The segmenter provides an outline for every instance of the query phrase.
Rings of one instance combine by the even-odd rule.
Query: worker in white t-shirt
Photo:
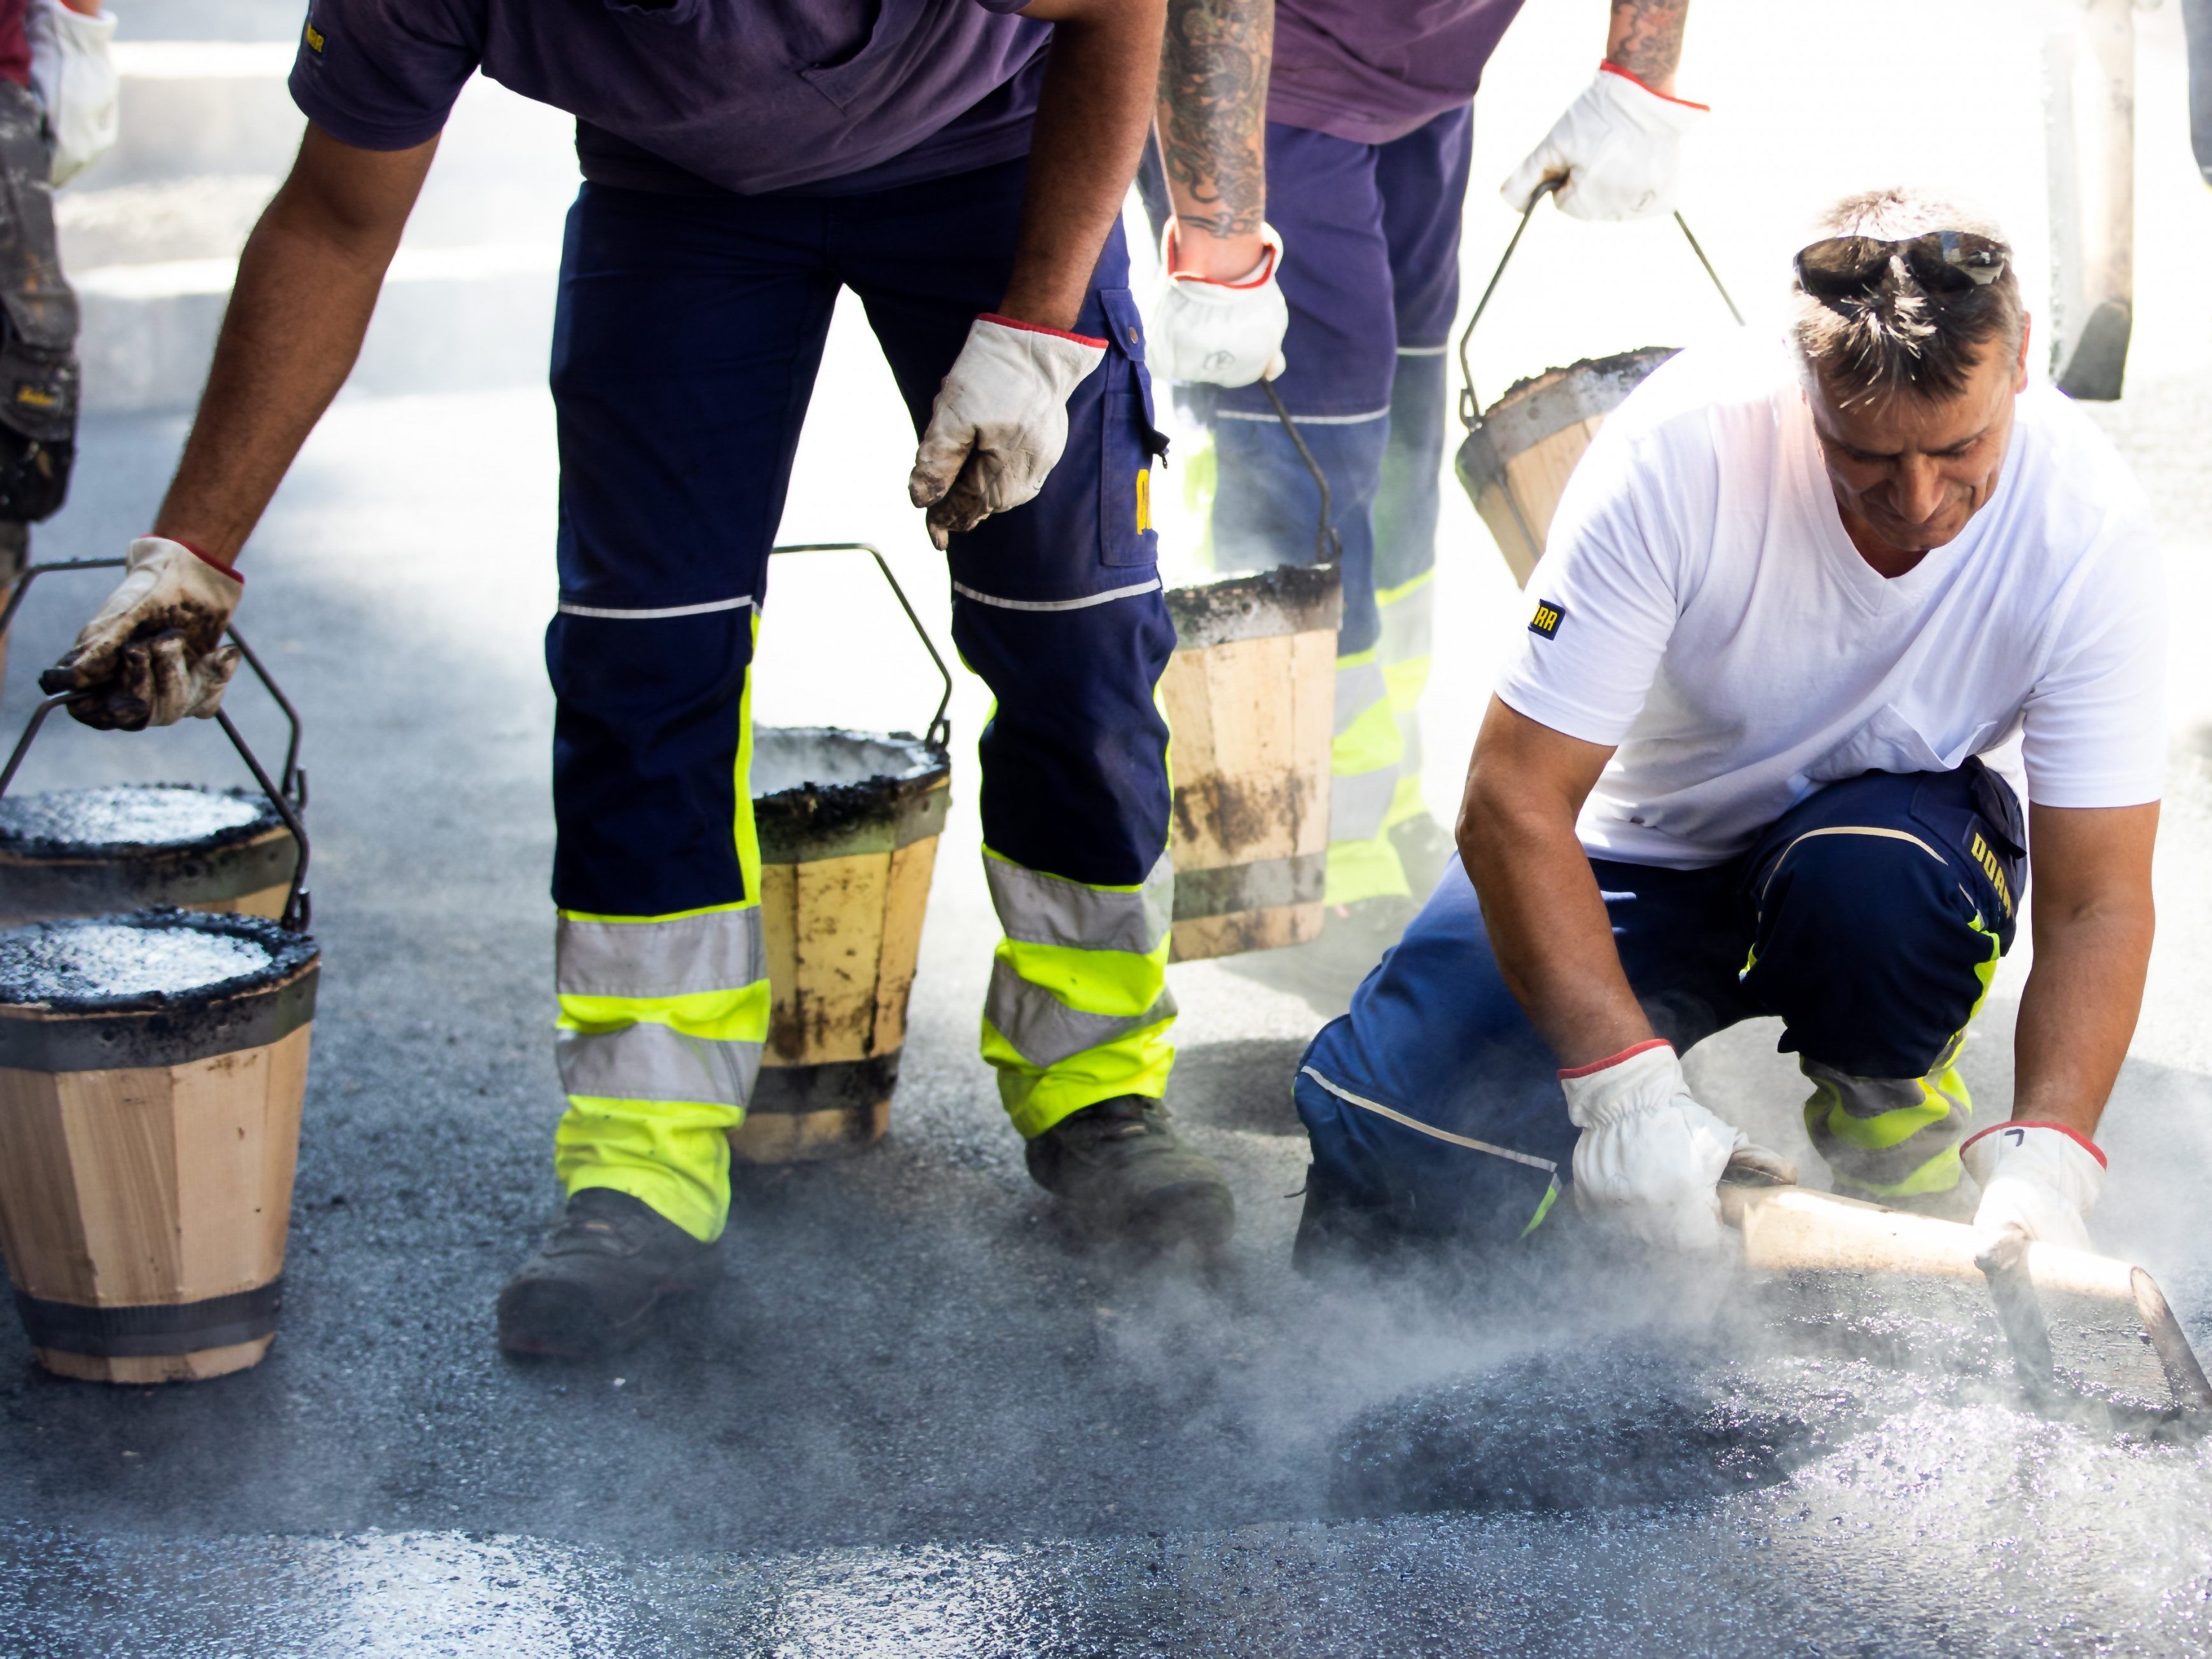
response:
[[[1533,1230],[1570,1178],[1578,1208],[1656,1244],[1712,1249],[1721,1238],[1716,1186],[1731,1164],[1774,1178],[1791,1172],[1694,1099],[1679,1054],[1741,1019],[1777,1015],[1812,1087],[1805,1121],[1841,1192],[1904,1206],[2080,1246],[2106,1166],[2093,1136],[2136,1021],[2153,933],[2151,860],[2166,747],[2160,563],[2142,495],[2092,422],[2048,385],[2027,381],[2027,328],[2008,248],[1995,228],[1945,203],[1889,190],[1841,202],[1797,259],[1790,343],[1686,351],[1652,376],[1609,420],[1573,477],[1531,583],[1534,615],[1480,732],[1457,830],[1461,858],[1403,939],[1306,1053],[1295,1088],[1314,1157],[1297,1249],[1301,1265],[1425,1236],[1507,1240]],[[2020,1007],[2012,1112],[1975,1117],[1954,1061],[2014,927],[2033,870],[2034,959]]]

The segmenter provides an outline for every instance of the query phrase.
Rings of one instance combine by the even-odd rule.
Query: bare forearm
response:
[[[1497,962],[1510,989],[1565,1067],[1580,1066],[1616,1054],[1654,1035],[1621,965],[1599,888],[1575,831],[1572,804],[1531,801],[1510,782],[1493,786],[1480,765],[1471,773],[1457,831],[1462,856],[1475,888]]]
[[[1085,15],[1058,20],[1037,114],[1015,268],[1000,308],[1003,314],[1051,328],[1071,329],[1079,313],[1097,260],[1133,179],[1150,121],[1162,27],[1162,0],[1130,0],[1109,8],[1086,8]],[[1047,8],[1032,6],[1026,15],[1044,15]]]
[[[1264,150],[1267,94],[1273,33],[1273,0],[1169,0],[1159,84],[1158,132],[1163,163],[1178,226],[1182,265],[1200,276],[1239,277],[1261,258],[1260,234],[1266,208]]]
[[[1651,88],[1671,96],[1680,55],[1688,0],[1613,0],[1606,60],[1630,72]]]
[[[234,559],[307,436],[351,371],[382,281],[435,149],[435,140],[402,152],[371,152],[343,145],[311,125],[288,180],[267,207],[245,248],[205,389],[180,464],[153,526],[226,565]]]
[[[2035,927],[2035,960],[2023,992],[2015,1032],[2014,1120],[2063,1123],[2086,1135],[2093,1135],[2127,1053],[2140,1012],[2154,930],[2154,915],[2148,903],[2088,914]]]

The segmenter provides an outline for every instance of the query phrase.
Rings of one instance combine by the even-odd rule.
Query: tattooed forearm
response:
[[[1264,132],[1267,87],[1273,40],[1273,0],[1170,0],[1160,81],[1159,133],[1162,157],[1179,222],[1223,238],[1257,234],[1265,210]]]
[[[1688,0],[1613,0],[1607,59],[1663,92],[1671,88],[1680,58]]]

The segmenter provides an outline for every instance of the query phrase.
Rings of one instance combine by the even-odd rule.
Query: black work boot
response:
[[[667,1296],[702,1287],[720,1277],[722,1263],[716,1246],[702,1243],[634,1197],[607,1188],[587,1188],[569,1198],[562,1218],[503,1288],[497,1303],[498,1345],[507,1353],[581,1358],[617,1352],[634,1344],[647,1331],[652,1310]]]
[[[1065,1200],[1080,1221],[1091,1231],[1162,1245],[1188,1242],[1211,1250],[1225,1243],[1234,1226],[1234,1200],[1219,1170],[1209,1158],[1181,1143],[1169,1125],[1167,1109],[1156,1099],[1127,1094],[1077,1110],[1025,1145],[1027,1168],[1036,1183]]]

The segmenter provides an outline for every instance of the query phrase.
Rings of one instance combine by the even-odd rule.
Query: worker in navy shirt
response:
[[[1276,390],[1328,481],[1344,580],[1325,888],[1327,954],[1362,972],[1395,939],[1452,851],[1423,799],[1418,703],[1429,675],[1449,335],[1459,299],[1460,235],[1472,153],[1472,97],[1522,0],[1439,0],[1417,6],[1368,0],[1170,0],[1157,171],[1147,157],[1147,206],[1163,225],[1168,274],[1153,319],[1155,369],[1194,386],[1199,411],[1212,427],[1218,477],[1210,529],[1220,568],[1266,568],[1312,559],[1319,495],[1261,380]],[[1672,211],[1682,138],[1705,108],[1673,95],[1688,0],[1613,0],[1603,58],[1590,83],[1504,185],[1508,204],[1522,210],[1549,180],[1565,212],[1594,221],[1646,217]]]
[[[1152,112],[1163,16],[1156,0],[313,0],[290,86],[310,123],[299,158],[248,245],[198,417],[153,532],[132,544],[128,577],[48,679],[94,724],[134,726],[212,712],[230,666],[220,634],[242,589],[231,565],[296,451],[345,377],[453,103],[472,72],[574,113],[584,185],[567,223],[551,364],[561,455],[558,609],[546,637],[555,720],[557,1057],[568,1104],[554,1136],[564,1214],[500,1297],[500,1340],[509,1351],[579,1355],[616,1346],[646,1328],[655,1303],[711,1275],[729,1201],[727,1132],[741,1121],[759,1068],[770,1012],[748,783],[749,673],[770,544],[837,293],[858,294],[921,435],[909,488],[951,568],[956,645],[996,698],[980,744],[987,875],[1003,927],[984,1011],[981,1043],[1036,1178],[1097,1231],[1217,1243],[1234,1222],[1219,1171],[1176,1139],[1163,1109],[1176,1007],[1164,981],[1172,902],[1165,728],[1153,691],[1174,646],[1145,505],[1158,439],[1117,215]]]

